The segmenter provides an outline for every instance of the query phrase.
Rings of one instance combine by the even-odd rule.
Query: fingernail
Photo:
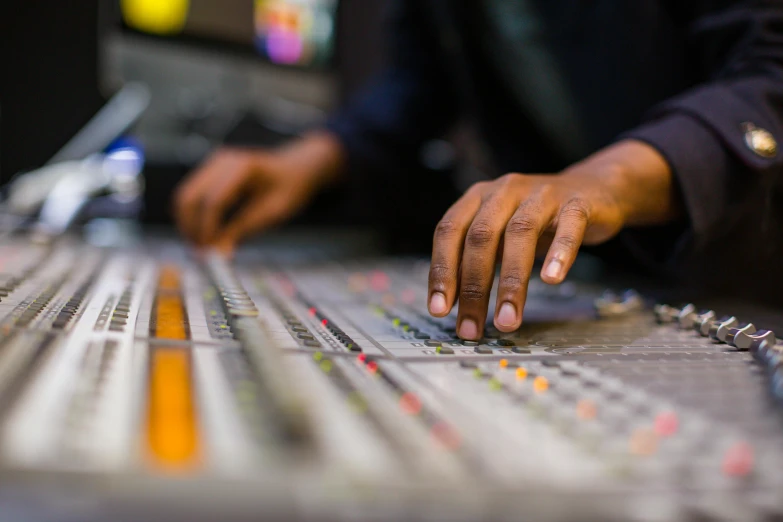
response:
[[[514,305],[508,302],[502,304],[497,317],[498,324],[504,326],[513,326],[516,322],[516,311]]]
[[[562,268],[562,264],[559,260],[553,259],[548,265],[545,270],[545,274],[548,278],[555,279],[559,279],[561,275]]]
[[[430,312],[433,314],[443,314],[447,312],[447,307],[445,297],[442,293],[436,292],[432,294],[430,302]]]
[[[459,336],[464,339],[473,340],[477,338],[478,332],[476,322],[471,319],[464,319],[460,325],[459,332]]]

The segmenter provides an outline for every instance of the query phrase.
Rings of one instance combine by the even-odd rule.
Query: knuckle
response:
[[[587,221],[589,217],[590,204],[582,198],[578,197],[573,197],[563,207],[560,216]]]
[[[442,219],[437,225],[435,231],[435,237],[439,239],[447,239],[451,238],[458,232],[459,228],[453,220],[449,219]]]
[[[514,236],[527,235],[538,232],[539,227],[538,220],[533,216],[529,214],[521,214],[523,215],[518,215],[511,218],[506,227],[506,234]]]
[[[456,279],[456,271],[449,265],[442,263],[436,263],[431,265],[429,275],[430,282],[435,285],[440,285],[450,283]]]
[[[496,185],[502,188],[506,188],[511,186],[517,183],[521,179],[524,177],[520,174],[514,173],[509,173],[500,177],[495,181]]]
[[[544,202],[553,197],[556,192],[555,184],[547,180],[542,181],[538,179],[531,188],[529,197],[528,198],[528,202],[532,205],[539,206]]]
[[[488,182],[477,182],[470,186],[465,193],[464,196],[471,197],[478,197],[482,195],[486,190]]]
[[[205,210],[216,211],[220,211],[227,207],[232,200],[230,192],[229,193],[224,187],[223,190],[214,190],[205,195],[203,203]]]
[[[491,225],[485,222],[475,222],[468,231],[466,242],[470,247],[482,247],[486,246],[492,242],[496,234]]]
[[[483,301],[487,296],[487,291],[482,285],[475,283],[467,283],[461,288],[460,295],[460,300],[463,302],[470,302],[474,303]]]
[[[500,288],[509,293],[515,294],[521,291],[524,285],[523,280],[518,274],[509,274],[501,277],[499,282]]]
[[[573,236],[569,235],[564,235],[554,239],[553,244],[557,249],[562,250],[573,251],[578,249],[580,245],[578,239]]]
[[[186,185],[184,185],[177,188],[174,194],[174,202],[175,208],[179,211],[183,211],[194,204],[196,199],[194,192]]]
[[[205,197],[203,201],[203,205],[202,209],[206,212],[210,212],[220,208],[222,203],[222,199],[219,194],[215,193],[211,193]]]

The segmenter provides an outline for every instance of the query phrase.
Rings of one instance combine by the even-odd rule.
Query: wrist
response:
[[[623,216],[625,226],[643,226],[663,224],[677,219],[681,214],[681,207],[674,177],[671,168],[666,160],[656,149],[645,143],[633,140],[623,140],[599,151],[564,172],[570,175],[590,177],[593,182],[598,182],[608,196],[612,198]]]
[[[320,188],[339,181],[344,170],[345,154],[342,144],[336,136],[328,132],[319,130],[308,133],[295,141],[284,146],[277,151],[286,161],[290,162],[291,170]]]

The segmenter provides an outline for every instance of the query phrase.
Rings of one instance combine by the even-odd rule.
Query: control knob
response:
[[[599,316],[606,317],[624,315],[644,309],[644,303],[642,297],[634,290],[630,289],[625,291],[619,296],[611,291],[604,292],[602,296],[594,300],[594,305]]]
[[[679,327],[685,329],[692,328],[695,321],[698,316],[697,310],[694,305],[689,303],[684,306],[679,312],[677,316]]]
[[[719,319],[712,322],[709,329],[709,337],[717,341],[725,342],[729,329],[736,327],[739,323],[735,316],[724,316]]]
[[[709,335],[709,330],[712,322],[716,319],[717,315],[713,310],[709,310],[697,316],[694,322],[693,327],[701,336],[705,337]]]
[[[755,326],[751,323],[747,323],[738,327],[730,328],[726,336],[725,342],[741,350],[747,350],[750,346],[752,342],[751,336],[757,333]]]
[[[742,339],[738,339],[738,336],[735,336],[735,346],[740,347],[740,344],[747,344],[747,348],[740,348],[743,349],[747,349],[757,358],[760,356],[759,352],[764,350],[768,347],[776,345],[776,337],[774,332],[770,330],[766,330],[762,329],[751,335],[743,335]]]
[[[679,314],[679,310],[669,305],[665,304],[659,304],[654,306],[654,312],[658,323],[664,324],[673,322],[677,318]]]

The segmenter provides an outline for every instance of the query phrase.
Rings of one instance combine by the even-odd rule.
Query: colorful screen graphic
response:
[[[326,62],[332,53],[331,44],[333,39],[336,2],[327,0],[255,0],[255,43],[258,50],[272,62],[290,65],[317,65]]]
[[[209,45],[225,43],[254,51],[273,63],[298,67],[320,67],[328,64],[332,58],[337,11],[337,0],[120,0],[123,21],[128,28],[150,34],[178,38]]]

